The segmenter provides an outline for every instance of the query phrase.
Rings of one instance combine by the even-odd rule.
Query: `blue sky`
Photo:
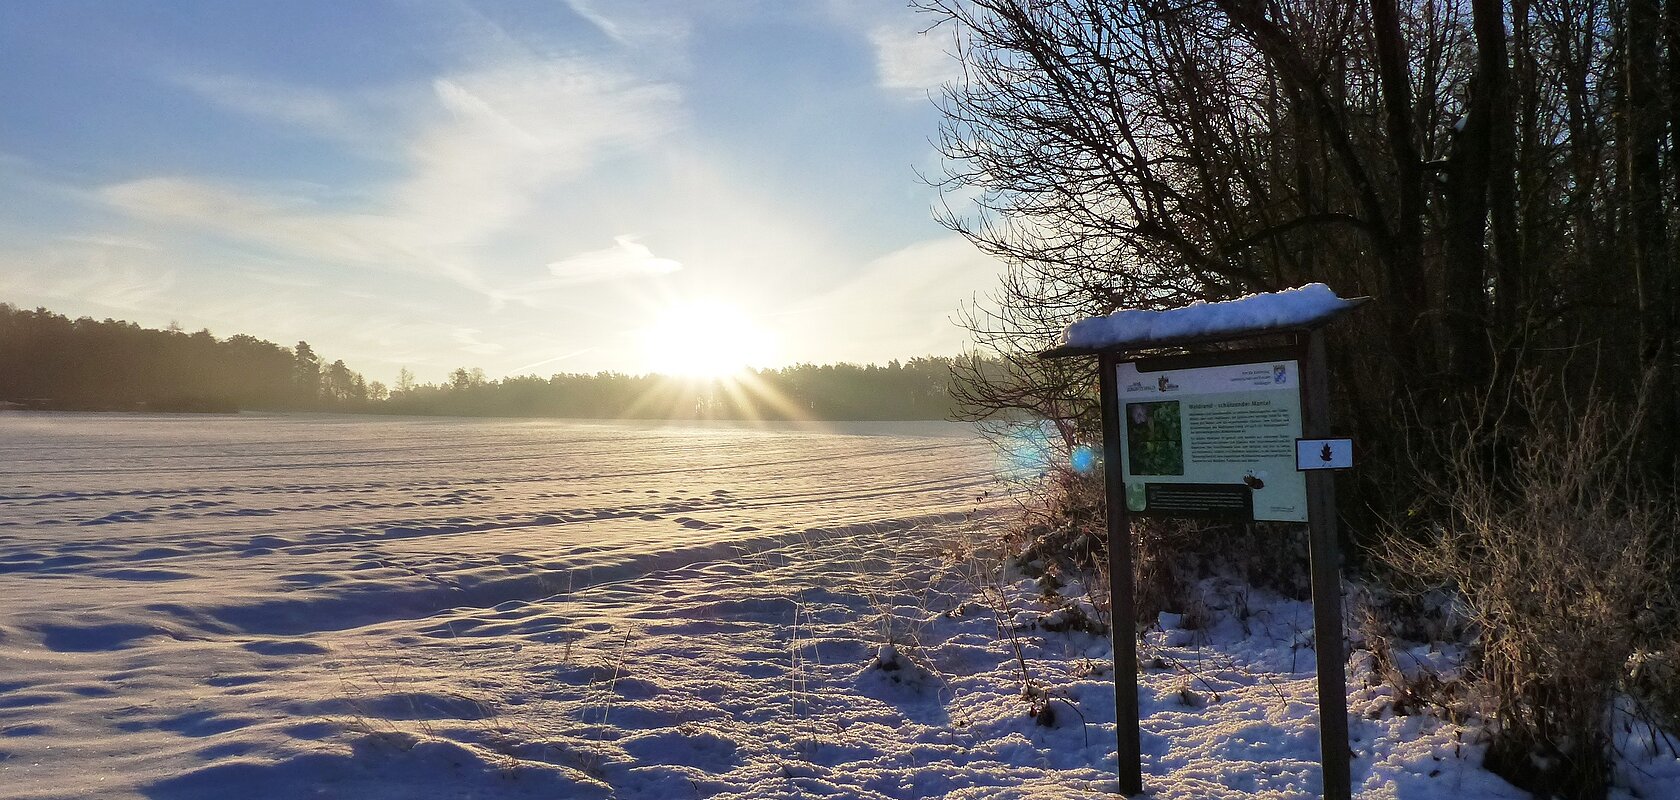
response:
[[[320,352],[388,383],[402,365],[429,381],[458,366],[482,366],[490,375],[665,368],[662,344],[681,338],[763,366],[957,353],[965,337],[949,320],[957,305],[994,284],[998,267],[930,219],[937,193],[916,176],[936,169],[937,115],[928,94],[955,73],[947,38],[899,0],[659,2],[163,2],[0,3],[0,253],[0,301],[70,314],[254,335],[288,345],[305,338]]]

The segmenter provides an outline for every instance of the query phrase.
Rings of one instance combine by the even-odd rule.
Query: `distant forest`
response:
[[[367,379],[338,360],[328,363],[304,340],[289,348],[242,334],[219,339],[209,331],[157,330],[118,320],[71,319],[44,309],[28,311],[0,302],[0,408],[97,411],[230,412],[242,410],[303,410],[385,414],[665,419],[787,419],[890,420],[951,418],[955,411],[949,388],[953,358],[922,357],[884,365],[809,365],[751,371],[727,382],[610,372],[488,379],[481,369],[458,368],[441,384],[418,384],[405,368],[393,388]]]

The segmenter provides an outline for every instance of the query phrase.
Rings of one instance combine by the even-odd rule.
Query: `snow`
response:
[[[1312,283],[1300,287],[1278,292],[1254,294],[1228,301],[1194,303],[1185,307],[1161,311],[1138,309],[1119,310],[1107,316],[1090,318],[1072,323],[1064,332],[1063,345],[1070,348],[1095,349],[1166,343],[1177,341],[1308,326],[1355,305],[1353,301],[1340,298],[1324,283]]]
[[[0,795],[9,798],[679,798],[1083,798],[1114,791],[1114,699],[1108,639],[1077,624],[1097,613],[1077,584],[1047,594],[1042,583],[999,574],[972,543],[1000,523],[992,452],[960,425],[870,425],[831,430],[315,417],[183,418],[12,414],[0,421],[0,755]],[[1140,687],[1146,784],[1153,798],[1307,798],[1319,792],[1310,605],[1213,577],[1196,587],[1202,608],[1163,614],[1144,638]],[[1355,781],[1359,798],[1516,798],[1524,795],[1479,768],[1484,731],[1425,716],[1394,716],[1391,690],[1373,677],[1368,653],[1349,655]],[[1650,798],[1680,793],[1680,761],[1632,727],[1623,784]],[[1402,648],[1435,671],[1452,670],[1453,650]]]

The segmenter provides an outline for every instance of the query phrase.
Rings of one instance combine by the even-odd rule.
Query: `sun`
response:
[[[644,331],[643,345],[651,371],[661,374],[694,378],[713,379],[734,375],[751,366],[764,364],[768,359],[772,346],[770,336],[735,305],[715,300],[692,300],[670,306],[658,314],[651,327]]]

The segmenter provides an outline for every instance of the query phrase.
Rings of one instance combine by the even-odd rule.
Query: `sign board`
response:
[[[1300,372],[1297,360],[1286,359],[1180,369],[1152,369],[1147,361],[1120,362],[1116,366],[1116,388],[1121,414],[1120,449],[1127,510],[1138,514],[1172,516],[1233,516],[1260,521],[1308,522],[1307,480],[1296,468],[1295,443],[1302,435]]]
[[[1351,469],[1353,465],[1353,443],[1351,438],[1325,438],[1321,439],[1296,439],[1296,469],[1300,471],[1315,470],[1336,470]]]

